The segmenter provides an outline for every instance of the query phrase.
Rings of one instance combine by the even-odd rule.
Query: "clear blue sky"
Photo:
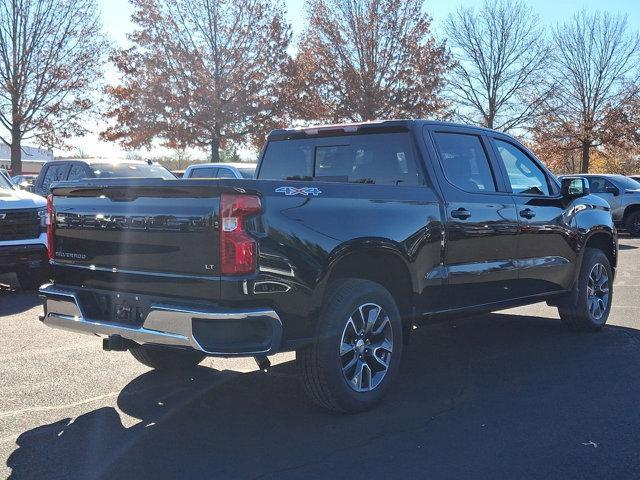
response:
[[[589,11],[606,10],[612,13],[626,13],[629,18],[629,25],[632,30],[640,30],[640,0],[585,0],[581,1],[563,0],[524,0],[540,15],[543,22],[550,26],[565,20],[581,9]],[[127,0],[98,0],[101,7],[104,29],[116,47],[126,45],[126,34],[134,28],[130,18],[132,8]],[[459,5],[478,6],[482,5],[482,0],[426,0],[426,8],[433,18],[434,24],[434,33],[438,34],[447,15],[456,9]],[[125,153],[113,144],[99,141],[96,134],[91,134],[78,139],[74,143],[88,154],[93,155],[109,156],[114,155],[119,156]],[[303,12],[304,0],[285,0],[288,18],[292,25],[294,34],[299,34],[304,27],[304,16]],[[116,78],[114,69],[108,69],[106,77],[108,82]],[[96,124],[96,131],[104,127]]]
[[[628,14],[630,26],[634,29],[640,30],[640,2],[636,0],[585,0],[581,1],[563,0],[531,0],[525,2],[541,15],[541,19],[547,24],[552,25],[569,17],[575,12],[581,9],[592,11],[600,9],[615,13],[620,12]],[[105,29],[117,44],[125,41],[125,35],[132,27],[129,17],[132,10],[127,0],[99,0],[103,10],[103,21]],[[482,0],[451,1],[447,0],[426,0],[427,11],[432,15],[436,30],[449,13],[463,3],[468,6],[477,6],[482,4]],[[303,5],[305,0],[285,0],[289,19],[292,24],[295,33],[299,33],[304,25]]]

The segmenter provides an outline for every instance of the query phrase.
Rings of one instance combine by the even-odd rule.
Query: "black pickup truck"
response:
[[[369,409],[391,388],[412,326],[440,315],[487,311],[542,301],[558,307],[562,321],[572,330],[599,331],[609,315],[617,256],[617,236],[607,202],[589,194],[587,179],[571,177],[560,183],[521,143],[508,135],[485,129],[430,121],[408,120],[272,131],[262,153],[255,179],[193,180],[97,179],[55,184],[50,202],[49,243],[53,283],[41,287],[45,308],[42,320],[48,326],[100,335],[106,350],[129,350],[137,360],[153,368],[190,368],[209,356],[255,356],[261,366],[269,364],[265,356],[283,351],[296,351],[303,385],[315,403],[332,410],[351,412]]]

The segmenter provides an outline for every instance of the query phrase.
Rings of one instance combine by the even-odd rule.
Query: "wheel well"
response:
[[[410,318],[414,302],[411,278],[407,267],[398,255],[380,250],[372,250],[349,254],[339,261],[332,269],[327,284],[338,278],[360,278],[370,280],[379,284],[386,288],[392,295],[404,320]]]
[[[586,243],[585,248],[595,248],[600,250],[604,252],[607,256],[612,267],[616,267],[616,256],[614,250],[614,246],[613,241],[611,236],[605,233],[596,233],[589,238]]]
[[[640,211],[640,204],[636,204],[634,205],[630,205],[626,207],[623,215],[623,222],[626,223],[628,217],[633,213]]]

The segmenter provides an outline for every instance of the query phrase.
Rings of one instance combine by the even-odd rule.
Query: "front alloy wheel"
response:
[[[584,253],[580,271],[572,292],[560,301],[558,308],[560,318],[566,326],[575,331],[598,331],[605,325],[610,312],[613,296],[613,271],[609,259],[605,253],[599,249],[587,248]]]
[[[589,310],[592,317],[595,321],[600,321],[607,310],[609,302],[609,278],[606,267],[600,263],[596,263],[592,268],[589,277],[587,291]]]

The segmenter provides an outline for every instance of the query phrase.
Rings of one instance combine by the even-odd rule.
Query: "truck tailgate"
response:
[[[92,279],[102,279],[107,284],[114,274],[153,278],[164,277],[172,280],[201,278],[215,280],[219,275],[219,236],[217,228],[219,204],[219,190],[215,181],[192,183],[177,181],[148,180],[142,181],[138,179],[134,184],[115,180],[97,183],[85,182],[76,187],[63,186],[55,188],[53,201],[54,213],[54,264],[65,268],[90,270]]]

